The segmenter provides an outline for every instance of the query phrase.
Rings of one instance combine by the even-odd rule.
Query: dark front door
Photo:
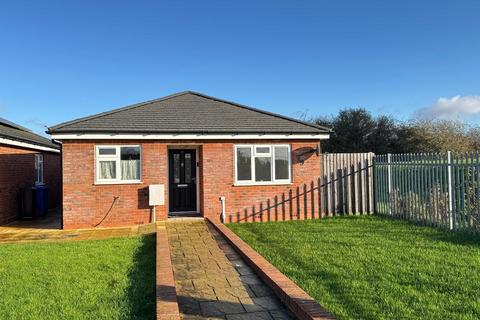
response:
[[[169,196],[170,212],[196,211],[196,150],[188,149],[169,150]]]

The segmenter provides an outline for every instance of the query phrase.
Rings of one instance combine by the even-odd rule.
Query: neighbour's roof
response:
[[[49,128],[48,133],[182,133],[200,133],[204,134],[227,133],[251,133],[315,134],[331,132],[329,129],[276,114],[190,91],[186,91],[158,99],[136,104],[63,123]]]
[[[49,148],[60,149],[58,144],[54,143],[49,139],[34,133],[30,130],[19,125],[2,118],[0,118],[0,138],[22,142]]]

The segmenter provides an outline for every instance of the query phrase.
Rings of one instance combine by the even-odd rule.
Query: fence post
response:
[[[452,183],[452,162],[451,151],[447,151],[447,159],[448,165],[447,163],[448,181],[448,195],[449,225],[449,229],[453,231],[454,225],[454,220],[453,203],[453,199],[452,188],[453,190]]]
[[[391,202],[392,188],[392,177],[391,158],[392,154],[388,152],[387,157],[387,162],[388,180],[388,196],[389,210],[389,214],[392,215],[392,206]]]
[[[376,161],[377,159],[375,153],[372,158],[372,180],[371,187],[373,191],[373,212],[374,214],[378,214],[378,207],[377,203],[378,199],[378,190],[379,186],[377,182]]]

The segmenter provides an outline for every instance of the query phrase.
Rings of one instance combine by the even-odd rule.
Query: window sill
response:
[[[233,184],[233,186],[238,187],[246,186],[244,187],[251,186],[276,186],[287,185],[291,185],[294,183],[290,182],[266,182],[248,183],[239,183],[237,182]]]
[[[132,185],[143,184],[143,181],[114,181],[110,182],[95,182],[94,185]]]

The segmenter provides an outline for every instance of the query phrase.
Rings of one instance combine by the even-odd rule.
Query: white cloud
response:
[[[462,96],[458,95],[451,98],[441,97],[431,106],[419,110],[418,115],[425,118],[463,118],[466,116],[480,115],[480,96]]]

